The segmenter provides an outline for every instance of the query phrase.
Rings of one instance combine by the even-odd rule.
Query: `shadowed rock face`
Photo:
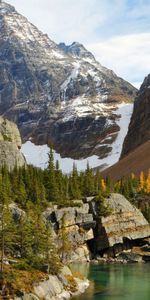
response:
[[[128,154],[128,153],[132,151],[140,145],[145,143],[146,142],[150,139],[150,73],[145,79],[138,93],[136,100],[134,104],[134,108],[133,113],[129,127],[128,133],[124,142],[121,158]]]
[[[88,240],[89,241],[93,240],[94,236],[94,234],[93,230],[96,224],[94,220],[93,221],[93,216],[90,212],[90,207],[88,203],[83,203],[82,199],[81,201],[78,201],[78,204],[80,204],[80,207],[77,206],[65,208],[60,209],[56,206],[52,208],[48,208],[44,213],[44,217],[50,222],[54,231],[54,235],[56,239],[56,243],[60,243],[58,241],[59,230],[61,230],[62,226],[62,221],[64,217],[63,227],[64,226],[65,226],[68,240],[73,247],[72,251],[66,258],[71,261],[89,261],[90,259],[90,252],[86,244]]]
[[[117,253],[127,248],[131,249],[134,244],[137,240],[141,243],[145,241],[149,241],[150,233],[150,226],[140,211],[132,205],[125,197],[120,194],[113,193],[109,198],[105,200],[111,209],[111,214],[106,217],[98,217],[98,203],[94,201],[94,197],[91,197],[84,199],[84,203],[82,200],[74,201],[74,207],[60,208],[56,205],[54,205],[43,213],[43,217],[51,224],[52,232],[56,245],[60,246],[60,231],[65,227],[65,234],[67,234],[67,240],[72,246],[72,252],[64,254],[65,261],[89,261],[93,254],[99,253],[102,254],[110,252],[110,256],[114,256],[114,251]],[[25,212],[18,208],[16,204],[12,203],[10,207],[15,221],[25,214]]]
[[[13,169],[15,166],[20,167],[22,167],[24,164],[25,166],[25,159],[23,155],[20,151],[21,145],[21,139],[19,131],[17,127],[14,123],[7,120],[1,117],[0,118],[0,166],[4,165],[5,164],[7,165],[9,169]]]
[[[130,242],[150,236],[150,227],[148,223],[140,211],[135,207],[123,196],[119,194],[111,194],[111,195],[106,201],[106,202],[112,210],[112,214],[109,216],[100,218],[97,224],[97,236],[96,238],[97,250],[100,251],[103,249],[111,248],[116,245],[123,245],[128,246],[125,244],[130,244]]]
[[[11,5],[2,2],[0,5],[0,112],[18,124],[21,131],[22,136],[26,141],[30,136],[38,143],[43,143],[52,142],[55,148],[64,155],[75,157],[75,152],[78,157],[91,155],[89,154],[107,155],[111,149],[110,145],[114,139],[107,144],[107,135],[110,133],[118,132],[118,127],[116,123],[118,116],[114,113],[119,103],[133,101],[137,90],[131,85],[119,77],[112,71],[102,66],[97,62],[92,54],[84,48],[84,46],[76,42],[69,46],[63,44],[57,45],[46,35],[41,32],[24,17],[17,13]],[[102,142],[106,146],[102,149],[97,150],[96,145]],[[66,140],[68,137],[68,148],[66,151]],[[74,144],[78,145],[78,149],[74,150]],[[89,141],[88,148],[84,140]]]

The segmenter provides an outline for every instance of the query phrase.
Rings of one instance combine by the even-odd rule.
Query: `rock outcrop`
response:
[[[52,208],[48,208],[44,213],[44,217],[49,220],[51,224],[54,231],[54,235],[57,243],[57,237],[62,227],[62,219],[64,224],[68,240],[72,246],[72,250],[66,255],[65,259],[72,261],[89,261],[91,257],[90,251],[87,245],[87,242],[93,240],[94,236],[94,230],[96,223],[93,219],[93,215],[90,212],[90,207],[88,203],[83,203],[82,201],[78,201],[78,206],[59,209],[56,205]]]
[[[139,145],[143,144],[149,140],[150,140],[150,73],[145,79],[138,93],[136,100],[135,100],[133,113],[129,127],[128,133],[125,139],[122,152],[121,158],[125,156],[130,152],[137,148]]]
[[[40,31],[24,17],[17,12],[14,7],[4,2],[0,2],[0,109],[0,113],[4,115],[18,124],[25,141],[31,136],[36,143],[46,143],[51,142],[54,146],[56,150],[64,156],[69,156],[73,158],[89,157],[92,153],[104,157],[111,152],[111,145],[117,136],[120,129],[117,121],[122,117],[118,111],[118,107],[121,103],[125,105],[133,101],[137,90],[130,84],[116,75],[113,71],[102,66],[84,46],[76,42],[69,46],[62,44],[58,45],[51,40],[48,36]],[[131,116],[132,108],[129,112]]]
[[[72,272],[65,266],[62,270],[60,276],[49,276],[49,280],[40,283],[36,286],[34,286],[34,290],[35,294],[39,297],[39,299],[55,300],[62,299],[68,299],[72,296],[75,296],[83,293],[88,286],[89,284],[88,280],[82,280],[73,276]],[[70,278],[74,284],[74,288],[71,287],[72,283],[71,285]]]
[[[110,214],[106,217],[99,217],[98,212],[98,202],[95,202],[93,197],[85,199],[86,203],[79,201],[80,207],[69,207],[60,209],[56,206],[53,208],[49,208],[44,212],[44,217],[51,222],[54,231],[54,235],[57,242],[57,236],[62,226],[62,218],[63,220],[63,225],[66,229],[68,240],[73,247],[73,251],[66,255],[66,259],[72,261],[89,261],[93,254],[99,253],[102,254],[107,253],[111,256],[126,249],[130,249],[140,241],[150,236],[150,226],[140,211],[135,207],[123,196],[119,194],[111,194],[110,197],[105,200],[107,205],[110,209]]]
[[[25,293],[20,297],[15,297],[14,300],[37,300],[41,299],[50,300],[62,300],[60,299],[67,300],[71,298],[71,297],[79,295],[83,293],[89,285],[89,281],[87,279],[83,278],[84,279],[78,279],[80,278],[74,276],[71,271],[67,266],[64,266],[59,275],[58,276],[54,276],[50,275],[48,279],[48,280],[43,281],[33,285],[33,293]]]
[[[108,252],[111,256],[122,250],[127,248],[132,248],[133,245],[140,240],[150,236],[150,226],[140,211],[135,207],[123,196],[119,194],[111,194],[109,198],[106,199],[106,203],[108,204],[112,211],[110,215],[106,217],[102,217],[97,220],[97,229],[95,238],[96,242],[96,247],[97,251],[103,253]]]
[[[20,167],[22,167],[24,164],[25,166],[25,159],[23,155],[20,150],[21,146],[21,139],[19,131],[17,127],[14,123],[7,120],[1,117],[0,118],[0,166],[2,166],[5,164],[7,165],[9,169],[13,169],[15,166]]]
[[[60,233],[62,229],[65,230],[65,235],[69,244],[72,246],[68,253],[64,253],[64,262],[68,261],[73,262],[86,262],[91,260],[94,256],[99,254],[102,255],[106,253],[110,255],[111,257],[124,250],[131,249],[136,246],[141,245],[149,245],[150,229],[150,225],[139,210],[128,201],[122,194],[112,193],[109,197],[105,199],[105,203],[109,210],[109,216],[99,216],[98,210],[99,202],[95,201],[93,196],[76,202],[75,203],[76,206],[64,208],[60,208],[56,205],[49,208],[43,213],[43,218],[50,222],[52,229],[52,233],[56,244],[60,247]],[[18,220],[25,213],[13,203],[10,206],[15,220]],[[148,246],[146,251],[150,250]]]

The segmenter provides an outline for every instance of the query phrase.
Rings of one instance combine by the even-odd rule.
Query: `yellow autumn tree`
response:
[[[148,171],[148,175],[146,181],[146,185],[145,189],[146,193],[150,193],[150,168]]]
[[[101,179],[101,188],[104,193],[106,190],[106,184],[104,179]]]
[[[141,170],[139,182],[138,191],[144,191],[145,185],[145,178],[143,170],[142,172]]]
[[[135,179],[135,174],[133,173],[131,173],[131,178],[132,180]]]

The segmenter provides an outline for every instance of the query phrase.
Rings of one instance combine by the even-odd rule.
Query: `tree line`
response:
[[[1,263],[0,272],[2,275],[4,266],[3,261],[7,255],[20,258],[20,264],[15,266],[19,268],[40,268],[40,266],[48,263],[51,266],[50,273],[57,273],[61,265],[61,260],[63,260],[65,251],[70,251],[67,241],[67,233],[65,230],[64,218],[62,221],[62,227],[59,234],[60,244],[59,250],[56,246],[51,226],[49,222],[43,219],[43,211],[53,203],[58,205],[58,207],[67,206],[74,206],[74,199],[81,199],[90,196],[95,196],[95,200],[99,202],[99,216],[108,214],[110,210],[105,208],[104,199],[112,192],[122,193],[126,198],[142,210],[146,218],[150,221],[150,170],[146,177],[142,171],[139,178],[132,174],[128,177],[124,177],[116,182],[109,177],[103,178],[98,170],[94,174],[88,163],[85,172],[78,172],[74,163],[73,169],[70,175],[63,174],[60,168],[58,161],[54,164],[53,152],[51,148],[49,155],[49,160],[47,169],[43,170],[29,165],[21,168],[15,168],[10,172],[5,165],[0,169],[0,245]],[[10,208],[10,203],[16,203],[24,212],[18,220],[14,220]]]

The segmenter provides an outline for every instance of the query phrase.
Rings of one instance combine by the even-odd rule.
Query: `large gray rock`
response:
[[[72,261],[74,260],[78,260],[85,261],[89,260],[89,251],[88,249],[88,254],[86,253],[85,248],[85,243],[90,240],[94,239],[94,233],[93,229],[95,226],[95,222],[93,219],[93,215],[89,213],[89,205],[88,203],[84,203],[80,200],[81,201],[75,201],[75,205],[79,204],[79,206],[70,207],[58,209],[56,206],[49,208],[44,212],[43,216],[51,223],[53,230],[55,233],[55,240],[59,247],[61,243],[59,239],[59,233],[62,228],[62,219],[63,221],[63,226],[65,226],[65,229],[67,234],[68,242],[72,244],[74,254],[65,254],[67,255],[67,259]],[[82,254],[76,252],[76,249],[81,249]],[[74,258],[71,257],[73,256]]]
[[[141,212],[134,206],[123,196],[119,194],[111,194],[109,198],[106,199],[106,204],[111,208],[112,212],[109,216],[105,217],[101,217],[97,222],[97,235],[96,239],[97,249],[99,251],[107,248],[112,247],[117,244],[131,243],[130,242],[138,239],[142,239],[150,236],[150,227],[148,223]]]
[[[21,145],[21,139],[19,131],[17,127],[14,123],[7,120],[1,117],[0,118],[0,166],[2,166],[5,164],[7,165],[9,169],[13,169],[15,166],[20,167],[24,166],[26,162],[25,163],[25,159],[23,155],[20,151]]]
[[[25,216],[25,211],[24,211],[18,207],[19,206],[15,203],[11,203],[9,206],[10,209],[13,217],[15,221],[17,221],[21,219],[21,218]]]
[[[34,292],[40,299],[51,300],[59,300],[61,299],[66,300],[70,298],[70,297],[78,294],[83,293],[88,286],[89,284],[88,280],[81,280],[78,278],[73,277],[72,272],[65,266],[62,270],[61,274],[57,277],[58,276],[49,276],[49,279],[45,281],[41,282],[36,285],[34,285]],[[74,284],[75,290],[72,290],[72,282],[74,282]]]
[[[75,262],[89,262],[91,258],[91,254],[89,249],[86,244],[84,245],[82,245],[75,249],[74,250],[70,255],[70,261]]]
[[[3,141],[8,141],[13,143],[14,144],[19,148],[21,148],[21,144],[22,145],[20,133],[16,124],[8,120],[1,117],[0,118],[0,142]]]
[[[24,166],[26,163],[25,159],[23,155],[18,148],[17,145],[11,142],[7,141],[1,141],[0,144],[0,166],[7,165],[8,169],[13,169],[15,166],[20,167]]]

